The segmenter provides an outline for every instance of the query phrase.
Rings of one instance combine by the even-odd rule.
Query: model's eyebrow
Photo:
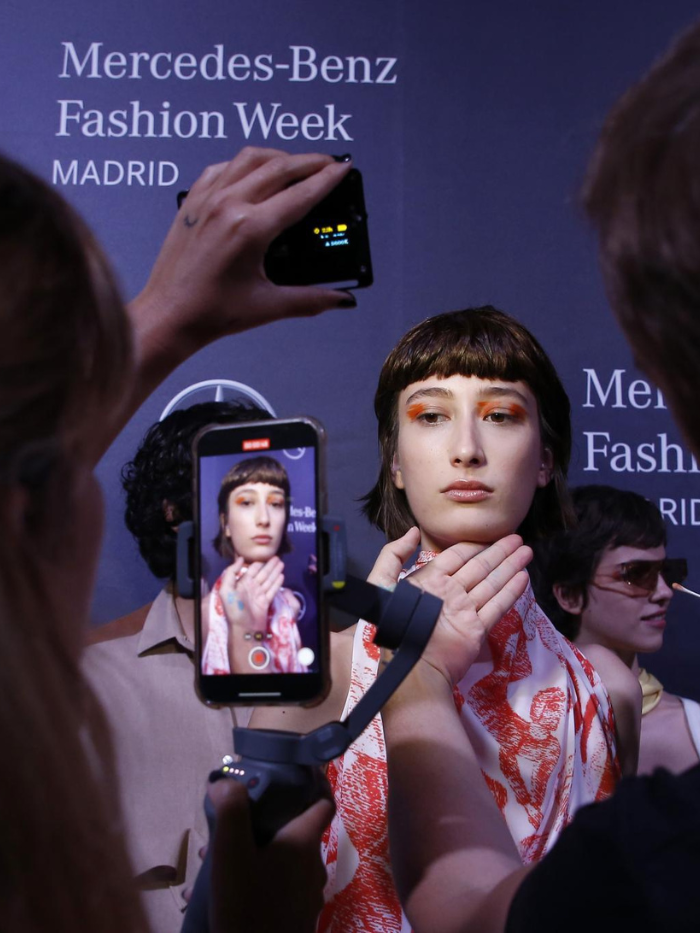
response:
[[[255,485],[242,485],[234,488],[233,493],[242,493],[257,494],[258,491]],[[279,495],[284,496],[284,490],[279,487],[273,487],[265,493],[267,496],[274,495]]]
[[[479,390],[479,396],[487,398],[515,398],[527,406],[530,401],[528,397],[517,389],[509,386],[488,386]]]
[[[514,387],[508,386],[489,385],[479,389],[478,395],[483,398],[515,398],[527,406],[530,402],[529,398],[523,393]],[[406,400],[404,404],[407,406],[421,400],[431,398],[454,399],[454,394],[451,390],[441,387],[436,386],[419,389],[412,393]]]
[[[451,390],[439,387],[432,387],[417,390],[406,399],[404,404],[407,406],[421,400],[429,398],[442,398],[451,399],[455,397]]]

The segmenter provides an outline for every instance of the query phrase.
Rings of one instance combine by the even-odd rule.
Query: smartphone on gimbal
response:
[[[215,704],[313,703],[322,700],[329,688],[329,633],[323,598],[323,574],[326,550],[322,518],[325,508],[325,434],[320,424],[311,418],[229,425],[216,423],[200,431],[194,442],[195,511],[193,569],[195,599],[197,689],[204,702]]]

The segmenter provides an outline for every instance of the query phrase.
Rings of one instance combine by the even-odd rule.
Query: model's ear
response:
[[[396,452],[393,457],[391,470],[393,482],[396,488],[403,490],[405,487],[400,466]]]
[[[584,599],[582,593],[570,587],[567,587],[560,584],[554,584],[553,589],[553,593],[561,608],[566,612],[573,615],[580,615],[584,607]]]
[[[231,536],[226,520],[226,518],[222,513],[219,516],[221,530],[224,536],[230,538]]]
[[[537,484],[540,488],[547,486],[552,479],[554,467],[554,458],[551,449],[543,446],[542,448],[540,470],[539,468]]]

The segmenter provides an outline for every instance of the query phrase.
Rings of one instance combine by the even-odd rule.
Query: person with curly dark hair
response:
[[[122,482],[126,495],[125,524],[137,542],[141,555],[154,576],[160,579],[175,580],[176,556],[176,528],[183,521],[192,520],[192,442],[198,430],[209,423],[267,420],[271,417],[270,412],[254,405],[241,402],[217,402],[211,401],[176,410],[148,430],[133,459],[122,468]]]
[[[201,861],[198,853],[208,837],[202,806],[202,779],[231,748],[231,726],[246,724],[251,711],[231,708],[209,709],[200,702],[194,690],[194,603],[178,595],[176,583],[176,533],[180,522],[192,519],[192,442],[197,432],[208,423],[264,421],[272,417],[267,410],[240,402],[209,402],[174,411],[148,430],[133,459],[123,467],[122,478],[126,496],[125,520],[151,573],[167,582],[155,600],[126,616],[92,630],[82,666],[107,711],[114,738],[128,845],[151,925],[154,933],[171,933],[179,927],[186,904],[182,894],[192,887]],[[168,773],[166,783],[158,776]]]

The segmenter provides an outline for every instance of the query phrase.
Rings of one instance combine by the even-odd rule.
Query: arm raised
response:
[[[137,370],[132,392],[115,422],[109,441],[162,380],[189,356],[217,338],[290,317],[314,316],[332,308],[355,306],[355,299],[350,293],[319,287],[275,286],[264,273],[264,256],[271,242],[282,231],[300,219],[340,182],[351,167],[351,162],[336,162],[331,156],[320,154],[291,155],[274,149],[244,148],[233,160],[208,167],[192,187],[185,202],[176,215],[143,291],[129,305],[128,312],[134,330]]]
[[[511,899],[527,871],[483,776],[477,758],[457,714],[452,689],[477,658],[489,631],[525,590],[528,575],[522,571],[532,555],[517,536],[511,536],[478,553],[467,545],[456,545],[439,555],[427,566],[410,577],[411,581],[443,599],[444,605],[433,636],[416,668],[382,711],[389,768],[389,814],[392,866],[404,909],[416,933],[455,933],[460,930],[481,933],[504,930]]]

